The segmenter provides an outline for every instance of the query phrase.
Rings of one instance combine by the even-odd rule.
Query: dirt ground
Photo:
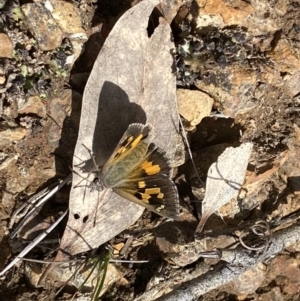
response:
[[[159,285],[175,289],[180,283],[180,277],[188,282],[219,266],[219,259],[202,259],[191,248],[201,209],[208,169],[226,148],[252,142],[253,148],[247,169],[245,181],[239,197],[221,208],[219,214],[212,215],[205,226],[205,250],[235,249],[241,232],[247,239],[251,226],[262,219],[273,232],[267,243],[271,245],[277,228],[293,231],[299,217],[300,201],[300,20],[300,2],[291,0],[273,1],[200,1],[173,2],[165,11],[174,37],[178,106],[200,179],[198,178],[184,146],[178,153],[174,180],[178,189],[182,209],[190,219],[169,224],[148,211],[132,226],[98,249],[97,255],[109,249],[114,259],[145,260],[149,262],[135,264],[119,263],[111,267],[112,283],[100,300],[133,300],[142,294],[141,300],[155,300],[151,295],[142,295]],[[55,220],[68,206],[70,188],[67,184],[34,215],[35,221],[27,223],[17,238],[11,239],[9,225],[13,212],[37,192],[70,174],[79,125],[83,90],[94,62],[107,37],[120,17],[139,1],[74,1],[63,8],[72,18],[71,27],[86,35],[87,41],[72,40],[71,34],[62,34],[51,27],[47,10],[45,19],[46,31],[37,20],[45,18],[40,7],[34,12],[28,2],[9,0],[0,3],[0,44],[8,51],[0,56],[0,119],[0,183],[1,201],[0,206],[1,270],[39,233]],[[269,257],[246,269],[232,281],[213,286],[204,294],[198,295],[198,300],[300,300],[300,243],[282,247],[273,257]],[[73,285],[68,285],[56,296],[58,284],[51,283],[46,287],[35,287],[35,277],[41,273],[39,264],[19,263],[0,279],[0,300],[71,300],[75,290]],[[47,238],[48,243],[35,248],[25,257],[43,260],[53,260],[66,224],[65,220]],[[265,250],[246,249],[249,258],[260,258]],[[74,300],[90,300],[89,293],[77,294]],[[204,115],[206,98],[211,106]],[[74,53],[78,54],[71,63],[67,63]],[[189,252],[179,252],[184,245]],[[52,0],[53,7],[62,2]],[[280,221],[288,218],[289,222],[283,225]],[[247,245],[258,246],[248,241]],[[30,19],[26,12],[30,9]]]

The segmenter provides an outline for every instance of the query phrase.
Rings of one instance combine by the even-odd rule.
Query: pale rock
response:
[[[24,104],[18,111],[19,114],[35,114],[42,118],[46,117],[46,108],[39,96],[30,96]]]
[[[293,48],[292,47],[289,41],[287,41],[284,37],[277,42],[275,47],[269,54],[269,56],[272,60],[274,65],[276,66],[280,66],[280,69],[281,73],[287,73],[292,74],[299,70],[300,70],[300,60],[298,59],[300,52],[297,53],[297,49]]]
[[[34,3],[30,3],[24,4],[21,8],[25,16],[26,21],[29,29],[37,41],[41,50],[46,51],[52,50],[60,46],[62,40],[64,36],[63,31],[59,27],[53,18],[49,10],[45,8],[45,6],[40,2],[36,2]]]
[[[75,7],[72,3],[64,1],[56,0],[51,0],[50,2],[52,5],[52,9],[51,13],[54,19],[57,23],[64,33],[68,34],[75,33],[85,33],[84,29],[82,27],[80,15],[78,13]]]
[[[81,20],[80,16],[75,7],[73,3],[57,0],[50,0],[51,6],[51,13],[53,17],[59,26],[62,30],[69,38],[72,44],[73,48],[73,55],[71,56],[66,64],[72,66],[79,56],[81,54],[84,44],[88,39],[87,35],[85,31],[82,27]]]
[[[300,80],[300,72],[296,72],[285,82],[284,87],[284,91],[285,95],[291,98],[298,95],[300,92],[300,88],[299,84]]]
[[[197,3],[200,8],[199,16],[196,20],[196,28],[199,29],[211,26],[218,28],[222,28],[230,26],[246,27],[248,33],[255,37],[254,42],[263,51],[270,49],[270,43],[273,41],[275,32],[281,29],[281,23],[280,25],[275,16],[274,18],[269,12],[269,7],[262,2],[257,2],[253,5],[244,1],[234,1],[234,5],[222,0],[196,0]],[[267,18],[265,17],[268,13],[269,15]]]
[[[205,93],[200,91],[180,89],[177,92],[177,96],[178,108],[179,114],[183,116],[190,124],[193,128],[194,127],[199,124],[204,117],[210,116],[213,104],[213,99]]]
[[[299,255],[294,257],[289,256],[285,255],[281,255],[276,257],[276,258],[272,260],[271,264],[269,264],[269,270],[268,277],[272,279],[276,279],[277,277],[282,279],[280,285],[283,292],[287,294],[292,295],[299,294],[300,277],[299,260]]]
[[[13,48],[13,44],[8,35],[4,33],[0,33],[0,57],[11,58],[12,58]]]
[[[0,146],[10,145],[14,142],[18,141],[24,138],[27,132],[27,130],[23,128],[15,128],[11,129],[7,129],[2,131],[0,131]]]
[[[240,1],[239,7],[235,6],[235,7],[228,5],[225,1],[219,0],[196,0],[200,8],[199,18],[196,21],[196,27],[199,28],[206,26],[213,26],[220,27],[234,25],[238,25],[242,26],[245,19],[247,17],[255,10],[250,3]]]
[[[171,23],[178,12],[184,5],[185,4],[183,0],[169,0],[167,1],[162,1],[158,7],[161,11],[165,19],[166,19],[169,24],[171,24]]]
[[[3,85],[4,84],[6,80],[5,76],[1,75],[0,76],[0,85]]]

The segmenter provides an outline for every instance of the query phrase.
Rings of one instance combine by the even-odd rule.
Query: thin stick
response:
[[[16,228],[11,234],[10,238],[13,239],[18,232],[23,226],[25,222],[29,217],[33,215],[36,210],[40,207],[50,198],[66,184],[72,178],[72,174],[69,174],[62,182],[53,189],[43,198],[38,202],[24,218]],[[39,194],[38,192],[38,197],[45,195],[43,194]]]
[[[193,157],[189,144],[184,128],[184,127],[181,120],[180,115],[179,117],[179,121],[181,126],[182,132],[182,134],[186,143],[189,155],[195,172],[197,177],[199,180],[202,186],[204,187],[204,185],[200,177],[194,161],[193,158]]]
[[[190,271],[186,268],[181,269],[181,272],[177,271],[180,277],[171,278],[154,287],[135,299],[135,301],[148,301],[152,300],[163,301],[186,301],[197,300],[200,296],[233,280],[244,272],[257,264],[275,256],[284,249],[296,243],[300,240],[300,226],[296,223],[290,227],[277,231],[273,234],[272,241],[265,253],[253,255],[253,253],[240,247],[234,250],[222,250],[222,261],[218,264],[214,266],[213,270],[210,269],[208,273],[203,273],[203,265],[199,265],[198,270],[193,270],[194,275],[199,275],[190,280]],[[168,288],[173,287],[173,291],[157,299],[158,294]]]
[[[37,237],[20,253],[5,269],[0,272],[0,276],[5,275],[3,274],[15,265],[15,264],[21,260],[20,258],[24,257],[29,251],[30,251],[42,240],[55,228],[66,215],[68,212],[68,208],[57,220],[42,233]]]

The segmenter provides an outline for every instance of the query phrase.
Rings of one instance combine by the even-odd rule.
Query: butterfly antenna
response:
[[[202,186],[204,187],[203,181],[201,179],[197,170],[195,163],[193,159],[193,157],[190,147],[183,124],[181,119],[179,115],[179,120],[181,128],[181,132],[185,141],[191,161],[196,175]]]

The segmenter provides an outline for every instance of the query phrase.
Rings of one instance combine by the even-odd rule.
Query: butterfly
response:
[[[149,134],[152,127],[150,124],[133,123],[129,125],[113,153],[103,167],[99,169],[93,182],[98,184],[99,189],[110,188],[121,197],[145,207],[150,210],[162,216],[175,219],[179,216],[179,198],[176,186],[170,177],[171,169],[170,163],[165,151],[150,142]]]

